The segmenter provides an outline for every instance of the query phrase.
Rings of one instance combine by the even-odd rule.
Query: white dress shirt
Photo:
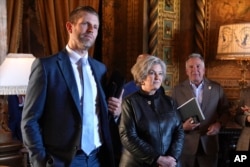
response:
[[[101,137],[99,131],[99,120],[98,116],[99,110],[97,102],[97,87],[96,84],[95,79],[92,72],[91,68],[87,60],[88,58],[88,54],[87,54],[83,57],[85,58],[87,62],[86,66],[88,74],[89,74],[92,87],[92,90],[94,94],[94,98],[95,96],[96,98],[92,99],[94,100],[95,107],[94,105],[94,110],[96,114],[94,121],[95,131],[94,140],[97,149],[100,145],[101,147]],[[72,66],[76,81],[78,89],[80,102],[80,103],[82,107],[82,95],[83,93],[81,77],[82,74],[79,72],[79,68],[81,68],[78,64],[79,61],[82,57],[77,53],[71,49],[70,49],[68,45],[67,44],[66,49],[69,54],[69,56]]]

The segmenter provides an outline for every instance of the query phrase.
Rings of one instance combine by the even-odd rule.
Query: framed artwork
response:
[[[163,32],[163,37],[166,39],[172,39],[173,37],[173,21],[171,20],[164,20],[163,22],[164,26],[163,24],[164,31]]]
[[[165,90],[168,91],[172,89],[173,85],[173,74],[167,74],[165,80],[164,80],[162,85]]]
[[[164,10],[170,12],[174,12],[174,0],[164,0]]]
[[[163,47],[163,60],[166,64],[167,65],[173,65],[173,58],[172,60],[173,55],[173,51],[172,47]]]

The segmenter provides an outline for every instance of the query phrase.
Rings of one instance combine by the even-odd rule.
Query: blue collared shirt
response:
[[[203,93],[204,83],[202,80],[201,84],[198,85],[198,87],[190,81],[190,84],[193,90],[193,92],[198,101],[201,107],[203,97]]]

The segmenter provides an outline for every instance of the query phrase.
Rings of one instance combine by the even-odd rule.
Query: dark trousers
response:
[[[98,148],[94,150],[90,153],[90,155],[85,154],[84,151],[81,150],[77,151],[77,152],[70,166],[71,167],[100,167],[105,165],[103,164],[102,163],[102,158],[100,150],[100,148]]]

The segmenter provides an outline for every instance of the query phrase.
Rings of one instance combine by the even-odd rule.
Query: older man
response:
[[[186,62],[186,72],[188,79],[178,85],[174,87],[172,97],[176,100],[178,105],[182,104],[188,100],[193,97],[197,98],[201,108],[205,117],[204,121],[197,123],[193,123],[192,118],[189,118],[183,122],[183,128],[185,132],[185,137],[183,150],[181,160],[183,167],[217,167],[218,155],[219,147],[218,134],[222,124],[226,122],[227,115],[228,111],[228,102],[221,85],[215,82],[208,79],[204,76],[205,72],[205,65],[203,57],[199,54],[193,53],[188,58]]]

